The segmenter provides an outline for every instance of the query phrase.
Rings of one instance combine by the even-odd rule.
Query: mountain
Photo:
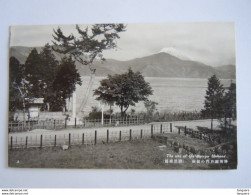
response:
[[[228,65],[224,66],[216,67],[209,66],[199,62],[188,60],[182,60],[169,54],[164,52],[159,53],[148,56],[127,61],[120,61],[109,59],[102,63],[96,61],[93,65],[97,70],[95,75],[101,76],[105,76],[109,74],[119,73],[118,74],[125,72],[130,66],[134,71],[140,71],[144,76],[151,77],[170,77],[193,78],[208,78],[214,74],[215,74],[220,78],[228,78],[235,79],[235,65]],[[83,69],[83,72],[80,71],[82,75],[86,75],[86,69]]]
[[[165,47],[164,49],[163,47],[159,53],[167,53],[182,60],[191,60],[188,56],[188,55],[181,51],[173,47]]]
[[[224,78],[230,78],[235,79],[236,77],[236,69],[235,65],[223,65],[225,66],[215,67],[215,69],[218,70],[216,71],[221,73],[221,77]]]
[[[20,63],[24,64],[29,54],[33,48],[34,47],[32,47],[16,46],[15,47],[11,47],[9,51],[9,57],[13,56],[18,59]],[[35,47],[39,53],[42,49],[42,47]]]
[[[188,58],[183,58],[181,59],[170,54],[165,52],[161,52],[140,58],[136,58],[131,60],[125,61],[121,61],[112,59],[108,59],[103,62],[97,60],[93,62],[92,68],[96,68],[96,76],[105,76],[108,74],[120,74],[126,72],[130,66],[134,71],[140,71],[144,76],[151,77],[169,77],[192,78],[208,78],[214,74],[218,77],[221,78],[235,79],[235,65],[228,65],[217,67],[213,67],[196,61],[188,60]],[[32,48],[26,47],[10,47],[10,56],[16,57],[23,64]],[[76,61],[76,65],[79,71],[82,76],[88,75],[88,77],[91,73],[88,66],[84,66],[77,62]],[[55,53],[56,58],[58,59],[62,58],[60,54]],[[37,47],[37,50],[40,51],[42,47]]]

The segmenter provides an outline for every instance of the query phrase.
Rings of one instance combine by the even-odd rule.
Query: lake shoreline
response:
[[[195,78],[184,78],[150,77],[145,77],[145,80],[150,83],[153,90],[153,95],[149,96],[149,99],[158,103],[157,108],[158,112],[162,113],[165,112],[191,112],[195,111],[199,112],[204,106],[204,98],[206,93],[207,85],[207,79]],[[93,95],[93,91],[99,86],[101,80],[107,77],[99,77],[97,76],[93,78],[86,76],[82,76],[82,86],[77,85],[76,91],[77,97],[77,111],[80,106],[84,104],[82,110],[78,112],[82,115],[87,116],[92,109],[92,107],[99,107],[99,103]],[[143,103],[141,102],[136,104],[136,106],[128,108],[128,112],[132,109],[136,110],[136,112],[145,112],[146,110]],[[223,85],[227,87],[230,85],[231,79],[222,79],[221,81]],[[119,112],[118,106],[113,106],[114,112]],[[108,110],[109,106],[104,105],[104,110]]]

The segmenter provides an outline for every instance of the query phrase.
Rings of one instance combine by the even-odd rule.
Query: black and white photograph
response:
[[[158,169],[175,170],[179,169],[198,170],[214,170],[237,169],[237,122],[236,85],[235,22],[177,22],[173,23],[115,23],[48,25],[29,25],[9,26],[9,89],[8,130],[8,166],[16,168],[55,168],[78,169]]]

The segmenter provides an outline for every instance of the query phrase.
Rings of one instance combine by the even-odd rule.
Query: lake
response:
[[[206,92],[208,79],[186,78],[170,78],[150,77],[146,77],[145,80],[150,83],[151,86],[154,91],[153,94],[149,98],[149,99],[158,103],[157,108],[159,112],[168,112],[191,111],[200,111],[203,107],[204,103],[204,99]],[[92,79],[89,77],[82,77],[82,86],[78,85],[76,89],[77,103],[77,110],[78,114],[83,113],[81,114],[87,115],[91,111],[93,106],[99,106],[99,102],[95,98],[93,95],[93,90],[99,87],[99,81],[106,77],[93,77]],[[140,102],[134,107],[129,107],[128,112],[132,108],[136,110],[136,112],[145,111],[144,103]],[[229,79],[222,79],[221,82],[225,87],[229,87],[231,80]],[[119,112],[119,108],[117,106],[113,106],[114,112]],[[110,108],[108,106],[104,106],[104,110],[108,110]]]

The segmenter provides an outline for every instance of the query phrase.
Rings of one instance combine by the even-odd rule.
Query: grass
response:
[[[160,112],[162,113],[157,112],[153,115],[145,113],[144,115],[146,119],[150,122],[150,121],[159,122],[167,122],[180,121],[195,120],[199,120],[206,119],[202,117],[200,112],[194,111],[189,112],[183,111],[179,111],[181,112]]]
[[[93,145],[81,146],[72,146],[67,150],[63,151],[60,147],[32,148],[24,149],[17,149],[9,150],[9,166],[12,167],[39,168],[67,168],[104,169],[221,169],[228,168],[221,165],[197,164],[192,164],[190,159],[185,159],[185,164],[168,164],[164,163],[167,154],[179,154],[174,152],[173,148],[167,144],[167,146],[161,149],[158,146],[164,145],[154,140],[150,139],[148,140],[140,140]],[[201,140],[187,137],[175,134],[169,134],[169,140],[183,141],[188,145],[198,146],[201,149],[210,147],[210,145]]]
[[[164,158],[164,154],[156,148],[160,144],[151,140],[141,140],[143,141],[121,142],[117,143],[93,145],[81,146],[73,146],[68,150],[64,151],[59,147],[49,147],[41,149],[37,148],[21,149],[16,149],[9,152],[9,166],[12,167],[50,168],[104,168],[109,169],[113,168],[118,169],[128,169],[161,168],[163,165],[156,163],[160,159]],[[17,164],[17,160],[20,162]]]

